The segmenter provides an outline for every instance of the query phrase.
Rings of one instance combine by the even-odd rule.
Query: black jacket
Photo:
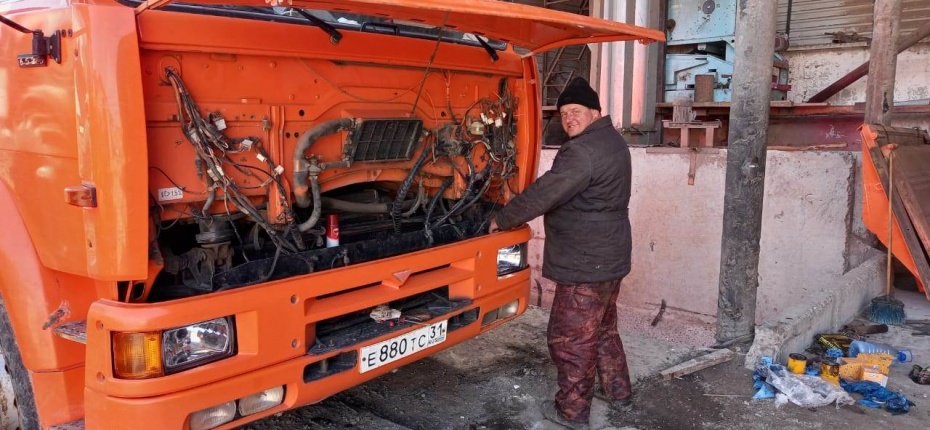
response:
[[[632,240],[628,212],[628,207],[631,191],[631,157],[627,144],[613,126],[609,116],[605,116],[593,122],[580,134],[562,145],[555,158],[551,170],[542,175],[522,193],[514,197],[495,217],[500,229],[511,229],[544,214],[546,240],[544,253],[543,276],[562,284],[574,284],[600,282],[622,278],[630,272]]]

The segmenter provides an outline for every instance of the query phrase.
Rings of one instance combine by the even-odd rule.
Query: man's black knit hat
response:
[[[559,97],[557,103],[557,108],[560,109],[563,105],[572,104],[577,104],[600,111],[601,107],[599,101],[599,97],[586,80],[580,77],[576,77],[569,83]]]

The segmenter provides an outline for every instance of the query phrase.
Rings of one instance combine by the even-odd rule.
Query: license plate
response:
[[[442,321],[404,334],[382,342],[361,348],[360,357],[360,374],[406,357],[446,341],[447,327],[447,321]]]

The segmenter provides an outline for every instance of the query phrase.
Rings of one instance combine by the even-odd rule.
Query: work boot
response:
[[[631,410],[633,405],[632,396],[625,399],[611,399],[606,395],[598,380],[593,388],[593,393],[594,397],[604,401],[608,404],[610,408],[618,412],[626,412]]]
[[[562,413],[558,409],[554,401],[544,401],[541,407],[542,414],[547,420],[572,430],[589,430],[588,422],[571,421],[564,417]]]

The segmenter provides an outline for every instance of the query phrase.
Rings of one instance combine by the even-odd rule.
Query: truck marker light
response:
[[[79,186],[69,186],[64,189],[64,197],[66,203],[73,206],[90,208],[97,207],[96,191],[94,186],[88,185],[81,185]]]
[[[161,359],[161,332],[128,333],[113,333],[113,361],[115,377],[122,379],[144,379],[162,376],[164,372]]]

